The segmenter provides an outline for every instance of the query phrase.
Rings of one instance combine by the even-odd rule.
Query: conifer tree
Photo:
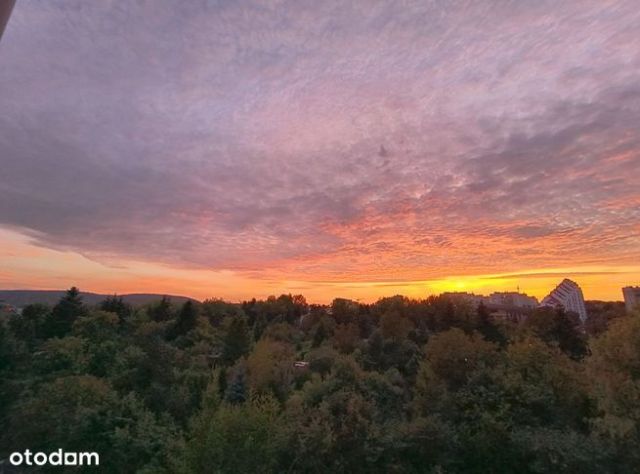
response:
[[[223,355],[223,360],[227,365],[231,365],[238,359],[248,352],[250,344],[250,336],[248,327],[245,318],[240,316],[235,316],[228,319],[227,330],[224,338]]]
[[[506,343],[506,339],[494,321],[489,310],[484,304],[485,303],[481,301],[477,309],[477,326],[479,331],[487,341],[494,342],[502,345]]]
[[[240,368],[232,373],[231,380],[226,389],[224,398],[226,402],[233,404],[245,403],[246,399],[246,378],[244,369]]]
[[[54,307],[48,319],[45,332],[47,337],[63,337],[68,334],[71,330],[74,322],[80,317],[87,316],[88,310],[84,304],[78,288],[72,286]]]
[[[125,303],[122,297],[116,295],[109,296],[99,304],[99,308],[103,311],[111,312],[117,314],[121,323],[123,323],[133,312],[133,308],[129,304]]]
[[[164,296],[159,303],[149,309],[149,315],[151,319],[157,322],[167,321],[173,318],[174,314],[170,297]]]
[[[198,316],[198,309],[192,300],[188,300],[183,305],[179,313],[176,321],[170,332],[170,338],[173,339],[185,335],[196,327]]]

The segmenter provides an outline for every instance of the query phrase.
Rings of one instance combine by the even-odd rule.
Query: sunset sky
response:
[[[519,1],[149,1],[21,0],[17,2],[0,45],[0,289],[60,289],[75,285],[94,292],[154,292],[237,300],[286,292],[303,293],[309,301],[326,302],[339,295],[369,301],[399,293],[415,297],[447,291],[521,290],[541,298],[566,275],[582,285],[586,298],[621,300],[621,286],[640,283],[640,9],[637,1]]]

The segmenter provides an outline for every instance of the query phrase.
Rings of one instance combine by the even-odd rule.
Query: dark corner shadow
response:
[[[0,0],[0,39],[1,39],[4,31],[8,22],[11,12],[15,3],[15,0]]]

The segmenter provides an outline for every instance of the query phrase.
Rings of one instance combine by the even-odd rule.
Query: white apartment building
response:
[[[577,313],[582,323],[586,321],[587,316],[582,289],[573,281],[565,278],[551,293],[542,300],[540,306],[549,306],[554,307],[559,305],[564,307],[565,310]]]

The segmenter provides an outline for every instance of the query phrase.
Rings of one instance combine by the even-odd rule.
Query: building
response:
[[[582,323],[586,321],[587,315],[582,291],[576,283],[568,279],[564,279],[551,293],[544,298],[540,304],[540,306],[554,307],[561,306],[567,311],[577,313]]]
[[[516,323],[520,323],[526,320],[534,309],[538,306],[538,299],[519,292],[495,292],[488,296],[465,292],[447,292],[440,295],[456,302],[463,302],[475,308],[483,303],[488,310],[492,313],[494,318],[508,320]]]
[[[494,292],[485,299],[485,304],[491,305],[521,308],[536,308],[539,304],[537,298],[518,292]]]
[[[507,320],[518,324],[524,322],[531,314],[534,309],[538,307],[538,299],[519,292],[495,292],[484,298],[484,305],[491,311],[494,318],[499,319]]]
[[[484,302],[484,297],[473,293],[463,292],[443,292],[440,296],[444,297],[456,303],[462,302],[467,303],[476,308],[481,302]]]
[[[634,309],[640,307],[640,286],[633,287],[629,286],[622,289],[623,294],[626,308],[627,312],[631,312]]]

